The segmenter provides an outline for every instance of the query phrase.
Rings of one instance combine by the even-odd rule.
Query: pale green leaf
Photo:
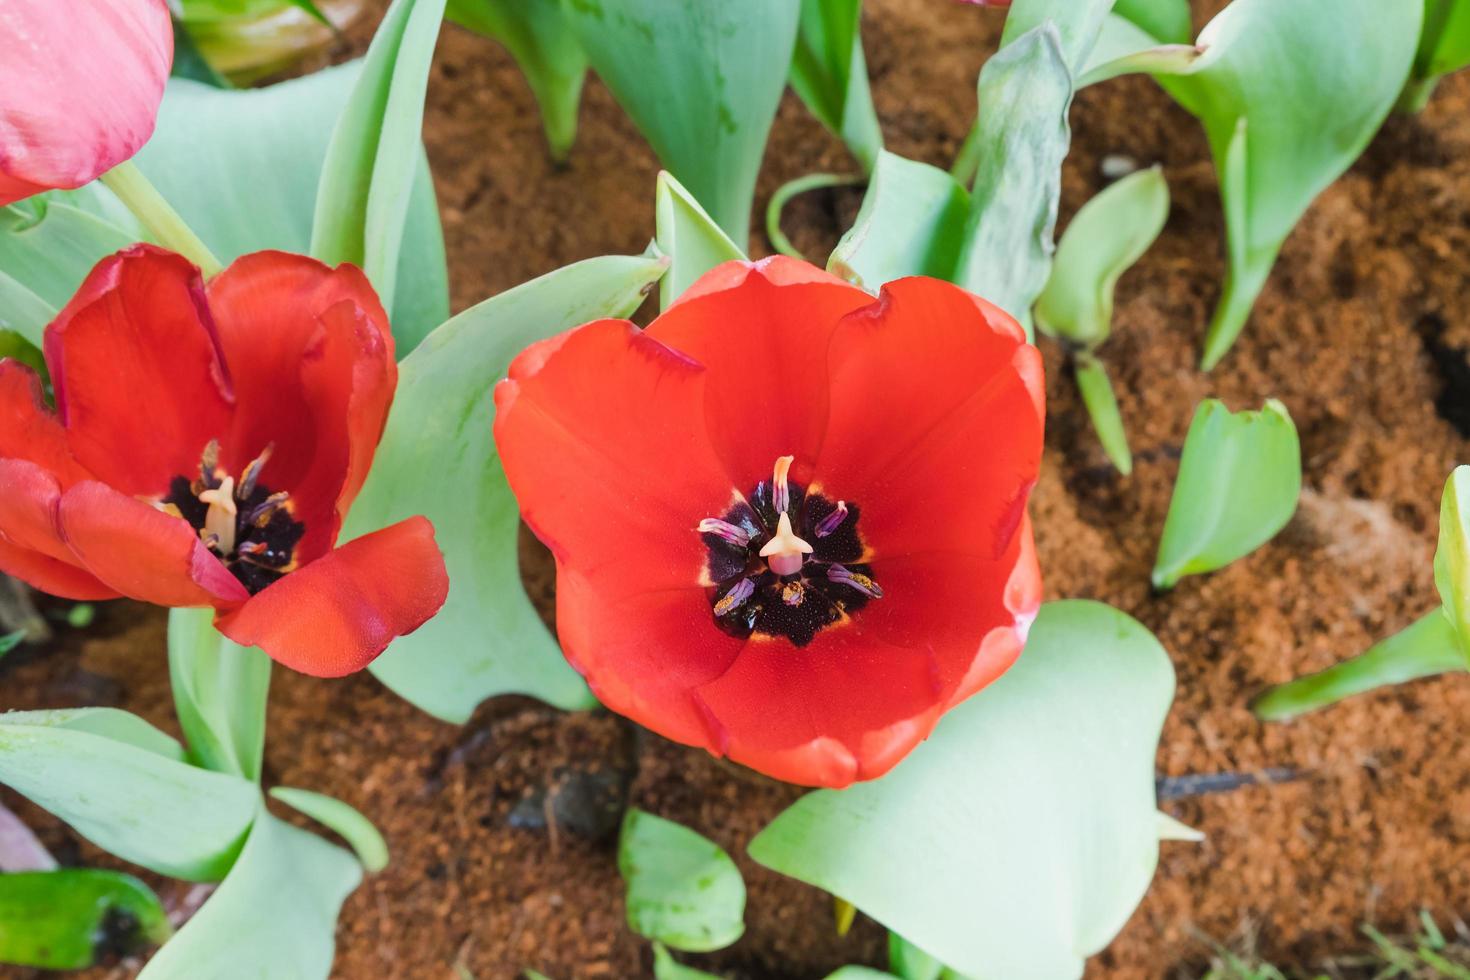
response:
[[[270,795],[323,824],[347,841],[366,871],[376,874],[388,866],[390,856],[386,841],[373,823],[359,811],[345,802],[326,795],[306,790],[286,787],[276,787],[270,790]]]
[[[213,609],[175,608],[169,613],[168,644],[170,679],[176,709],[192,758],[206,769],[241,776],[254,782],[260,779],[265,735],[266,705],[271,669],[270,659],[258,649],[241,647],[220,634],[213,625]]]
[[[1006,18],[1001,41],[1002,49],[1020,41],[1031,31],[1049,25],[1055,33],[1055,38],[1062,61],[1070,73],[1075,74],[1087,60],[1097,40],[1104,19],[1115,4],[1112,0],[1013,0]],[[982,123],[986,105],[982,96],[981,107]]]
[[[1278,400],[1269,399],[1261,410],[1232,413],[1219,400],[1207,399],[1200,404],[1188,431],[1152,577],[1155,588],[1170,589],[1184,576],[1214,571],[1246,555],[1271,539],[1295,513],[1301,487],[1301,459],[1299,437],[1288,411]]]
[[[632,807],[625,814],[619,843],[618,866],[626,885],[626,908],[629,928],[641,935],[680,950],[699,952],[718,950],[733,943],[743,934],[746,891],[740,872],[724,850],[695,831]]]
[[[431,60],[444,13],[445,0],[394,0],[379,26],[327,148],[316,199],[310,253],[330,263],[349,262],[362,266],[386,307],[393,308],[400,255],[421,145],[424,103]]]
[[[4,271],[0,271],[0,331],[21,339],[34,350],[39,350],[43,340],[44,330],[59,310],[45,301],[29,288]],[[16,356],[8,348],[2,356]]]
[[[336,920],[343,901],[361,882],[362,869],[349,852],[275,818],[262,805],[244,847],[222,884],[170,942],[143,968],[138,980],[237,980],[244,977],[289,980],[327,980],[335,949]]]
[[[663,944],[655,942],[653,946],[654,956],[654,980],[723,980],[720,977],[679,963]]]
[[[332,128],[324,122],[339,117],[361,74],[364,62],[355,61],[264,88],[234,91],[177,79],[170,82],[160,112],[156,133],[136,159],[140,168],[220,260],[227,264],[240,255],[269,248],[305,254],[311,248],[313,215]],[[438,209],[426,160],[420,148],[412,188],[404,193],[409,212],[398,269],[399,287],[393,299],[381,297],[391,316],[399,357],[406,355],[423,335],[449,317],[448,287]]]
[[[979,85],[978,166],[956,282],[1006,310],[1030,331],[1031,308],[1046,282],[1054,249],[1053,236],[1060,191],[1060,167],[1071,143],[1067,115],[1072,96],[1072,81],[1055,26],[1047,21],[1004,47],[982,68]]]
[[[95,963],[98,939],[104,935],[104,923],[114,916],[128,916],[131,924],[125,936],[137,943],[159,943],[172,932],[165,912],[156,895],[138,879],[124,873],[95,869],[68,868],[55,870],[0,874],[0,962],[57,970],[83,969]]]
[[[1167,74],[1186,74],[1204,51],[1189,43],[1161,44],[1156,37],[1130,20],[1113,13],[1105,19],[1098,42],[1078,76],[1075,88],[1080,89],[1121,75],[1136,73]]]
[[[884,143],[871,96],[860,32],[862,0],[802,0],[798,33],[790,71],[791,86],[813,114],[832,132],[844,140],[865,173],[871,172]]]
[[[72,204],[47,196],[0,208],[0,274],[12,283],[5,290],[5,296],[19,295],[19,287],[33,295],[19,300],[26,305],[19,311],[4,314],[7,325],[16,316],[14,329],[39,347],[42,330],[51,317],[41,320],[48,306],[53,312],[64,307],[92,267],[101,259],[138,241],[137,228],[122,227]]]
[[[343,534],[346,541],[420,513],[433,521],[451,580],[444,610],[413,634],[400,638],[369,668],[389,687],[427,712],[450,721],[465,722],[479,702],[496,694],[524,693],[566,709],[589,707],[595,703],[582,680],[569,666],[523,590],[517,555],[519,515],[493,443],[493,385],[524,346],[590,320],[631,314],[667,266],[667,260],[644,257],[599,257],[561,269],[474,306],[433,332],[402,364],[395,401],[366,486],[348,515]]]
[[[1435,582],[1444,610],[1466,648],[1470,650],[1470,466],[1456,466],[1447,480],[1442,494],[1438,543],[1433,565]]]
[[[743,259],[745,255],[680,183],[666,171],[660,171],[656,188],[656,231],[655,244],[659,252],[670,259],[670,266],[660,283],[660,308],[666,309],[703,274],[725,261]]]
[[[945,716],[932,736],[883,778],[838,791],[819,790],[800,799],[751,842],[749,852],[757,862],[849,900],[869,915],[969,977],[1078,977],[1085,958],[1108,944],[1147,889],[1158,857],[1153,763],[1161,727],[1174,691],[1170,659],[1148,630],[1128,616],[1100,603],[1074,600],[1044,604],[1019,661],[1005,675]]]
[[[850,966],[842,967],[827,976],[826,980],[895,980],[892,974],[864,966]]]
[[[896,933],[890,932],[888,944],[889,964],[890,971],[901,980],[939,980],[944,970],[944,965],[935,958]]]
[[[1081,352],[1074,357],[1074,373],[1083,402],[1107,456],[1122,475],[1129,476],[1132,470],[1131,452],[1115,393],[1105,366],[1098,358],[1087,352]]]
[[[445,14],[449,19],[497,40],[507,48],[520,67],[539,104],[544,128],[553,159],[564,160],[575,140],[579,102],[587,68],[587,60],[566,17],[561,0],[449,0]]]
[[[856,221],[843,236],[828,260],[829,271],[874,292],[881,284],[909,275],[923,275],[952,280],[957,272],[970,204],[969,193],[946,172],[924,163],[912,161],[885,150],[880,152]]]
[[[794,0],[742,0],[738,3],[713,3],[708,0],[566,0],[567,14],[593,67],[665,165],[709,212],[737,245],[746,246],[757,172],[790,66],[801,5]]]
[[[143,734],[141,720],[132,726],[131,741],[120,741],[94,731],[96,716],[70,712],[16,712],[0,716],[0,781],[63,820],[88,840],[114,855],[164,875],[196,881],[219,880],[230,866],[258,806],[258,793],[253,784],[237,777],[198,769],[135,743],[154,738]]]
[[[75,732],[89,733],[139,748],[173,761],[185,761],[185,751],[178,741],[136,715],[115,708],[76,708],[34,712],[17,712],[0,715],[0,724],[10,723],[39,724]]]
[[[1092,350],[1105,341],[1110,333],[1115,288],[1119,277],[1141,257],[1161,232],[1169,211],[1169,192],[1161,168],[1156,166],[1130,174],[1101,191],[1079,210],[1060,239],[1050,277],[1034,308],[1037,326],[1044,333],[1062,338],[1077,348]]]
[[[1191,14],[1188,0],[1117,0],[1113,7],[1113,14],[1133,23],[1156,39],[1158,43],[1171,44],[1188,44],[1193,36]]]

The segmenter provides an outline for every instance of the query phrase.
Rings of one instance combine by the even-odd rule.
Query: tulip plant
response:
[[[1169,209],[1163,172],[1147,168],[1098,193],[1054,242],[1074,92],[1125,71],[1150,71],[1205,125],[1221,176],[1230,269],[1205,356],[1216,363],[1236,336],[1293,221],[1362,149],[1409,77],[1420,11],[1384,27],[1365,0],[1298,0],[1284,13],[1262,0],[1235,0],[1192,45],[1182,2],[1013,0],[1000,47],[979,73],[979,121],[951,171],[887,151],[868,85],[859,0],[392,0],[363,59],[259,88],[231,88],[174,56],[192,53],[239,85],[260,78],[350,14],[353,3],[253,0],[97,0],[94,18],[67,17],[53,0],[0,2],[0,572],[52,595],[86,602],[126,598],[170,609],[166,657],[181,741],[131,713],[89,706],[0,714],[0,780],[118,859],[158,875],[219,886],[175,933],[135,878],[94,869],[10,868],[0,839],[0,958],[49,968],[87,965],[101,907],[133,915],[137,942],[162,943],[141,976],[329,976],[341,903],[391,856],[371,817],[308,788],[270,785],[266,701],[273,665],[328,679],[367,669],[399,696],[447,723],[464,724],[486,698],[521,693],[568,711],[602,706],[662,737],[809,789],[749,842],[748,857],[889,928],[892,977],[1072,977],[1115,936],[1149,887],[1163,841],[1198,838],[1158,808],[1153,761],[1175,688],[1170,657],[1146,627],[1122,611],[1083,598],[1045,601],[1029,499],[1044,474],[1045,375],[1032,327],[1066,345],[1105,449],[1124,475],[1132,464],[1116,396],[1096,354],[1111,330],[1114,285],[1161,231]],[[446,16],[505,45],[528,76],[554,157],[572,154],[584,74],[595,71],[668,167],[653,189],[654,240],[645,254],[589,257],[449,315],[445,247],[421,132],[434,47]],[[1270,399],[1259,413],[1204,402],[1190,427],[1152,578],[1160,591],[1246,555],[1290,520],[1302,482],[1299,440],[1285,407]],[[739,942],[748,895],[735,861],[697,831],[630,807],[617,849],[629,925],[663,980],[710,977],[679,959]],[[767,224],[780,251],[779,205],[804,186],[865,181],[862,209],[822,268],[792,254],[751,260],[749,221],[766,138],[787,83],[855,157],[856,174],[811,177],[776,194]],[[1453,480],[1436,568],[1447,613],[1366,659],[1400,672],[1461,659],[1463,532]],[[517,543],[522,520],[550,550],[557,570],[554,634],[521,588]],[[270,800],[334,830],[348,849],[286,821]],[[1273,694],[1267,703],[1313,704],[1320,686]],[[643,328],[628,319],[657,288],[659,313]],[[883,976],[853,965],[835,977]]]

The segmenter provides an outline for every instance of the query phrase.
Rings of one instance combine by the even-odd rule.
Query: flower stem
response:
[[[1396,111],[1405,114],[1416,114],[1424,109],[1437,85],[1439,77],[1420,78],[1411,76],[1401,93],[1395,107]]]
[[[131,159],[102,174],[100,179],[135,215],[158,243],[186,257],[199,267],[207,280],[223,269],[220,262],[157,190]]]
[[[1436,609],[1405,629],[1376,644],[1364,653],[1325,670],[1269,689],[1251,704],[1254,713],[1264,721],[1285,720],[1335,703],[1349,696],[1386,686],[1457,670],[1467,670],[1467,664],[1453,626],[1440,609]]]
[[[805,258],[790,241],[781,229],[781,216],[785,206],[792,198],[807,192],[828,187],[848,186],[863,183],[866,178],[861,174],[845,174],[815,173],[791,180],[780,186],[769,200],[765,215],[767,235],[774,249],[780,253],[800,259]]]

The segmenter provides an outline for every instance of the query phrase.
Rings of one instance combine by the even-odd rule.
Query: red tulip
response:
[[[164,0],[88,0],[83,4],[58,0],[0,0],[0,181],[0,207],[52,188],[75,188],[87,183],[134,155],[151,136],[173,57],[172,23]]]
[[[418,516],[337,547],[342,519],[368,473],[394,392],[397,373],[386,315],[363,273],[348,265],[332,269],[306,257],[276,252],[249,254],[204,285],[197,269],[178,255],[141,244],[100,262],[45,333],[44,354],[55,389],[56,413],[45,408],[37,375],[16,361],[0,360],[0,569],[51,593],[80,600],[125,596],[167,606],[214,607],[220,632],[306,674],[337,676],[363,668],[397,636],[416,630],[440,608],[447,594],[447,576],[428,521]]]
[[[1040,355],[1006,313],[952,285],[927,278],[898,279],[874,297],[804,263],[778,257],[757,263],[727,262],[704,277],[644,332],[621,320],[595,321],[525,350],[496,389],[495,439],[524,517],[558,561],[557,624],[565,654],[607,706],[674,740],[698,746],[793,783],[834,786],[881,776],[926,736],[944,712],[1001,675],[1018,655],[1040,599],[1040,585],[1026,505],[1041,455],[1044,393]]]

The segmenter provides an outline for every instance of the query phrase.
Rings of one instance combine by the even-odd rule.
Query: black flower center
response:
[[[704,519],[698,529],[706,548],[710,600],[715,623],[724,633],[743,638],[755,634],[786,637],[797,647],[805,646],[824,628],[844,621],[851,613],[883,595],[864,559],[868,555],[857,528],[860,510],[856,505],[830,499],[786,479],[792,457],[782,457],[771,480],[759,482],[747,499],[739,501],[721,517]]]
[[[270,454],[269,448],[245,468],[238,483],[218,465],[219,445],[212,440],[203,453],[198,477],[175,476],[161,506],[193,525],[201,539],[250,594],[254,595],[296,568],[296,550],[306,527],[294,518],[293,503],[287,493],[274,492],[257,479]]]

